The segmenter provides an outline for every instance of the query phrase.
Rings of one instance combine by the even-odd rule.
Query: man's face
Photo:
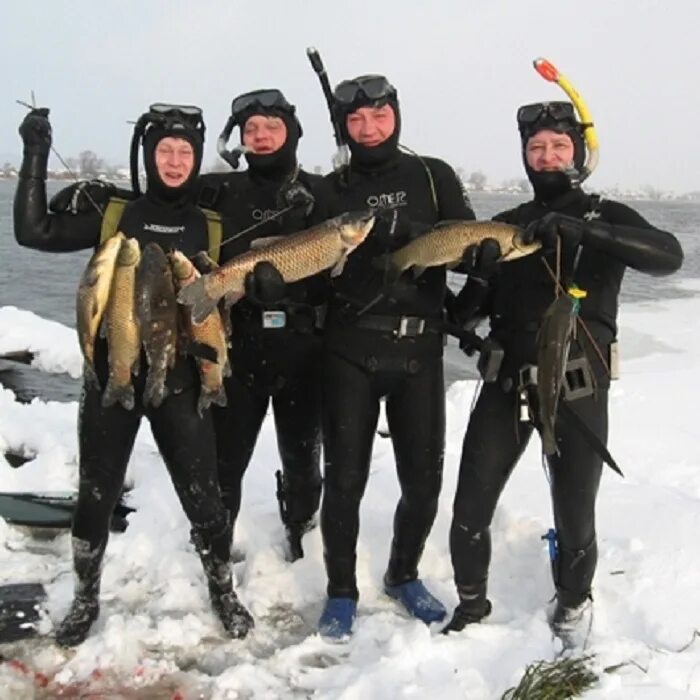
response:
[[[242,135],[243,145],[251,149],[254,154],[271,154],[279,150],[284,144],[287,138],[287,128],[284,121],[280,117],[265,115],[253,115],[246,120]]]
[[[550,171],[560,171],[572,167],[574,159],[574,145],[570,136],[547,129],[542,129],[528,139],[525,149],[525,155],[528,166],[535,172]]]
[[[167,136],[163,138],[157,143],[155,151],[155,164],[157,172],[161,180],[166,186],[174,188],[178,187],[185,183],[194,169],[195,161],[194,150],[190,142],[185,139]]]
[[[393,108],[387,104],[380,107],[362,107],[348,114],[346,118],[346,129],[351,139],[357,143],[369,148],[378,146],[385,141],[393,134],[396,124],[396,118]]]

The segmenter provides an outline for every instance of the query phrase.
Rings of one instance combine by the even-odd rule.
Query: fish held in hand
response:
[[[253,271],[258,262],[267,261],[274,265],[286,283],[294,282],[330,269],[332,277],[340,274],[347,258],[366,238],[374,223],[375,216],[369,212],[348,212],[304,231],[294,233],[264,247],[248,251],[232,259],[215,271],[205,275],[180,291],[177,298],[180,303],[190,306],[194,323],[200,323],[215,308],[218,300],[225,296],[233,303],[245,295],[244,281],[247,274]]]
[[[499,258],[501,262],[515,260],[535,252],[541,248],[540,241],[526,242],[523,237],[523,230],[519,227],[504,223],[491,221],[456,220],[440,222],[434,228],[393,252],[377,259],[376,267],[384,269],[390,281],[396,281],[404,271],[413,268],[417,276],[426,268],[459,263],[468,246],[481,244],[487,238],[494,239],[499,245],[501,253]]]
[[[140,353],[140,332],[138,319],[136,314],[135,281],[140,258],[140,249],[137,239],[125,239],[121,242],[112,281],[106,313],[109,377],[102,399],[103,406],[107,407],[119,403],[127,410],[134,409],[135,401],[132,374],[138,374]]]
[[[197,353],[196,357],[201,383],[201,388],[198,407],[200,415],[213,403],[220,406],[225,406],[227,402],[223,381],[224,377],[231,375],[229,362],[226,330],[219,310],[216,309],[199,324],[194,323],[189,317],[185,321],[187,335],[194,347],[205,346],[213,352],[216,358],[212,360]],[[192,261],[180,251],[174,251],[169,254],[175,287],[179,291],[200,278],[200,274]]]
[[[99,386],[94,363],[95,342],[107,308],[116,262],[124,236],[122,233],[117,233],[99,246],[90,259],[81,277],[77,291],[76,306],[76,323],[80,347],[84,358],[84,375],[87,383]]]
[[[149,243],[144,247],[136,281],[137,311],[141,329],[141,337],[148,364],[148,371],[144,393],[144,405],[160,406],[168,393],[166,382],[167,371],[175,366],[177,354],[178,324],[178,313],[171,268],[166,254],[157,243]]]

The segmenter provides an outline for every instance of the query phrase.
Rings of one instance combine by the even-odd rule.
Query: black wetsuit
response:
[[[556,269],[555,252],[537,254],[501,265],[481,310],[490,318],[491,333],[506,349],[498,382],[484,384],[469,420],[464,442],[450,538],[452,560],[466,622],[487,614],[486,587],[491,551],[489,528],[500,494],[534,430],[532,422],[520,422],[519,369],[537,363],[536,336],[543,314],[554,298],[554,283],[542,260],[546,258],[552,270]],[[597,221],[615,225],[608,229],[616,233],[608,241],[583,240],[580,257],[572,279],[587,295],[580,305],[579,316],[590,333],[591,340],[580,323],[569,359],[586,355],[594,373],[594,394],[568,402],[568,408],[576,413],[603,445],[607,444],[609,375],[606,367],[617,332],[618,295],[626,266],[655,275],[669,274],[682,265],[682,250],[673,235],[656,229],[627,205],[597,198],[575,188],[547,205],[532,201],[494,217],[498,220],[525,226],[553,211],[581,220],[592,214]],[[576,607],[589,596],[597,559],[595,523],[595,502],[602,469],[602,460],[575,422],[563,420],[561,410],[555,427],[559,454],[548,458],[558,553],[552,567],[559,602],[566,607]],[[574,268],[575,251],[562,246],[561,262],[564,280]],[[531,414],[537,416],[536,397],[530,389]]]
[[[81,398],[79,420],[80,481],[78,501],[73,523],[73,536],[90,543],[91,550],[103,550],[107,539],[109,520],[120,495],[128,462],[142,416],[148,417],[156,441],[183,507],[195,530],[224,560],[228,560],[227,519],[216,476],[216,456],[213,423],[210,413],[198,414],[197,405],[200,383],[194,361],[191,357],[178,356],[176,367],[168,372],[166,383],[170,393],[161,406],[144,408],[142,400],[146,371],[133,378],[137,406],[131,411],[120,406],[102,407],[100,388],[85,384]],[[77,214],[47,212],[45,182],[37,178],[20,178],[14,201],[14,223],[16,240],[22,245],[49,252],[63,252],[95,247],[99,243],[102,215],[96,211]],[[176,248],[190,255],[209,248],[206,219],[203,213],[191,203],[173,206],[151,201],[147,195],[126,204],[119,227],[127,237],[136,238],[142,246],[155,241],[166,251]],[[108,372],[106,340],[98,339],[95,350],[95,362],[100,386],[105,387]],[[141,367],[147,366],[142,356]]]
[[[328,289],[327,275],[320,275],[288,285],[286,298],[278,304],[264,308],[244,298],[231,307],[232,329],[230,355],[232,376],[225,379],[228,407],[212,409],[216,428],[219,478],[225,504],[235,522],[241,503],[242,480],[249,463],[270,401],[272,405],[283,474],[281,494],[285,524],[292,528],[304,528],[317,512],[321,490],[320,457],[321,434],[319,376],[321,340],[319,335]],[[267,237],[288,235],[329,219],[329,191],[321,177],[299,171],[296,178],[313,196],[315,200],[310,214],[303,205],[295,207],[280,216],[272,217],[286,206],[278,202],[279,189],[292,175],[274,168],[260,173],[251,166],[246,172],[223,175],[211,174],[200,177],[200,203],[221,213],[227,225],[227,238],[255,226],[250,232],[224,243],[221,250],[221,264],[247,251],[254,240]],[[272,312],[285,315],[285,327],[276,327],[268,320]]]
[[[416,280],[408,273],[390,287],[385,284],[383,272],[375,267],[377,257],[404,244],[439,220],[475,218],[454,171],[441,160],[411,156],[394,151],[387,160],[362,168],[352,165],[344,173],[328,175],[343,211],[380,206],[395,206],[377,222],[365,242],[350,255],[343,273],[335,279],[326,322],[323,387],[323,424],[325,471],[322,528],[329,597],[358,598],[355,570],[360,502],[369,476],[370,458],[381,398],[385,396],[387,416],[395,453],[401,496],[394,518],[394,536],[386,583],[392,586],[416,579],[419,559],[435,517],[442,476],[444,437],[443,335],[441,327],[446,289],[446,269],[430,268]]]

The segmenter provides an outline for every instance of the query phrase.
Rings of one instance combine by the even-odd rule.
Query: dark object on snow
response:
[[[50,530],[71,528],[73,514],[77,501],[77,494],[68,492],[45,493],[18,492],[14,493],[0,493],[0,517],[13,525],[31,528],[33,534],[45,534]],[[110,530],[117,532],[124,532],[128,524],[126,518],[134,509],[119,502],[114,509],[110,524]]]
[[[10,351],[0,354],[0,359],[4,360],[17,362],[23,364],[31,365],[34,358],[34,353],[27,350],[19,350],[17,351]]]
[[[8,584],[0,586],[0,643],[13,642],[37,635],[36,624],[39,620],[41,606],[46,597],[43,585],[38,583],[22,583],[20,584]]]
[[[26,457],[18,453],[10,451],[4,452],[4,457],[8,463],[13,468],[17,468],[28,462],[32,460],[36,456]]]

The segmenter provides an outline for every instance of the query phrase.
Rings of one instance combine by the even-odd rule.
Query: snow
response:
[[[116,697],[203,697],[211,699],[305,697],[351,700],[437,697],[441,700],[498,698],[519,680],[529,662],[554,658],[561,650],[546,624],[546,609],[553,592],[545,543],[540,538],[551,525],[551,509],[537,438],[532,441],[508,485],[497,510],[493,528],[494,549],[489,594],[495,609],[485,622],[448,637],[406,616],[382,591],[381,582],[388,555],[393,511],[398,493],[390,441],[376,437],[370,481],[364,498],[358,556],[359,606],[354,635],[347,644],[328,644],[314,632],[326,592],[320,533],[317,528],[304,538],[306,557],[292,564],[285,562],[273,480],[278,461],[272,420],[266,420],[246,479],[237,539],[247,558],[233,566],[239,595],[256,618],[256,628],[245,641],[225,641],[209,606],[203,573],[189,540],[189,527],[144,421],[128,471],[129,503],[135,507],[125,534],[111,534],[104,567],[101,615],[85,643],[69,654],[46,642],[28,641],[13,649],[30,667],[0,664],[0,698],[30,698],[38,685]],[[594,621],[587,649],[601,681],[584,697],[647,700],[700,697],[700,595],[700,547],[700,480],[696,396],[700,377],[700,294],[686,298],[623,305],[620,312],[622,377],[610,391],[611,449],[627,478],[605,471],[598,501],[599,564],[594,585]],[[72,490],[77,486],[76,404],[35,401],[21,405],[9,389],[0,389],[0,448],[35,457],[17,470],[0,458],[1,490]],[[54,623],[66,612],[72,593],[69,535],[40,541],[0,520],[0,582],[42,581],[48,589],[48,614]],[[444,485],[438,515],[421,564],[422,576],[429,588],[452,609],[456,601],[447,541],[462,438],[477,383],[463,380],[447,391],[447,447]],[[47,371],[75,373],[81,362],[74,331],[16,308],[0,307],[0,352],[30,348],[37,355],[36,365]],[[682,283],[690,292],[700,292],[697,280]],[[48,681],[32,676],[32,668],[48,675]]]

